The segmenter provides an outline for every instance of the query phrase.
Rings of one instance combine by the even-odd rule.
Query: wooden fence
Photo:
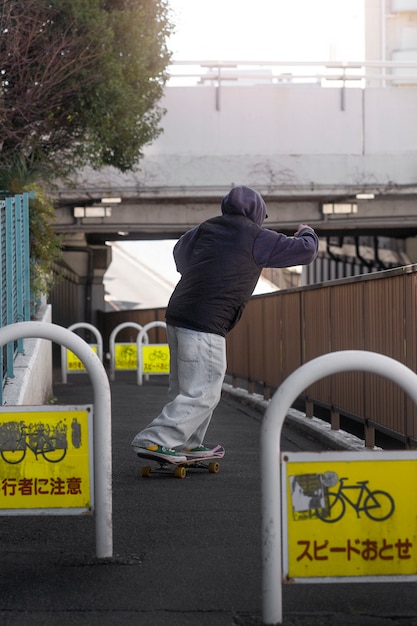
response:
[[[228,372],[235,384],[246,384],[249,391],[262,388],[265,398],[269,397],[288,375],[304,363],[322,354],[345,349],[369,350],[395,358],[415,371],[417,366],[416,308],[417,290],[417,265],[405,267],[283,291],[251,298],[240,322],[227,338]],[[301,399],[308,417],[323,410],[335,430],[341,426],[350,431],[354,423],[369,447],[378,443],[378,437],[387,434],[404,447],[415,447],[417,443],[417,408],[398,387],[384,378],[368,373],[355,372],[335,375],[322,379],[306,390]],[[164,319],[164,308],[102,314],[100,318],[103,336],[108,337],[113,327],[125,321],[134,321],[142,325],[150,321]]]

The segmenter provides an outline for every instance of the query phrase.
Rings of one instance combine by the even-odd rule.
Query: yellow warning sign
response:
[[[137,343],[119,343],[115,345],[115,370],[137,370],[138,365],[137,360]]]
[[[86,369],[82,361],[71,351],[67,349],[67,372],[85,372]],[[89,344],[92,350],[97,354],[97,344]]]
[[[72,509],[90,510],[92,506],[92,454],[90,454],[92,418],[92,406],[74,407],[25,407],[8,407],[0,410],[0,510],[12,510],[15,515],[19,510]]]
[[[284,495],[286,527],[286,577],[290,579],[317,577],[339,577],[417,575],[417,501],[414,495],[417,491],[417,453],[368,453],[313,453],[286,453]],[[303,456],[309,458],[305,461],[296,461]],[[312,461],[314,457],[321,460]]]
[[[143,373],[148,374],[169,374],[170,368],[170,353],[168,344],[146,344],[142,346]]]

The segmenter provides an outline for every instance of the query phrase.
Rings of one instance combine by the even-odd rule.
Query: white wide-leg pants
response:
[[[168,402],[157,417],[142,431],[136,435],[132,444],[141,445],[156,444],[168,448],[182,450],[186,448],[193,448],[202,444],[214,410],[220,400],[222,387],[226,370],[226,345],[225,338],[217,334],[201,332],[167,325],[167,333],[170,352],[170,372],[168,396]]]

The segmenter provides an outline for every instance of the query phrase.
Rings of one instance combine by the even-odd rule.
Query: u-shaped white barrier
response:
[[[68,327],[68,331],[74,331],[77,329],[85,329],[90,331],[95,336],[97,345],[97,355],[101,362],[103,361],[103,342],[101,334],[96,327],[89,323],[84,322],[80,322],[72,325]],[[61,346],[61,362],[62,382],[67,384],[67,349],[63,343]]]
[[[262,616],[264,625],[274,626],[282,623],[282,530],[281,509],[282,495],[281,491],[280,440],[282,428],[286,415],[296,398],[302,394],[305,389],[322,378],[332,374],[348,371],[365,371],[383,376],[398,384],[411,398],[417,405],[417,375],[409,368],[392,358],[374,352],[353,350],[335,352],[320,356],[303,365],[294,372],[283,382],[274,395],[266,411],[261,428],[261,446],[262,513],[263,609]]]
[[[116,348],[115,343],[116,337],[120,331],[126,328],[132,328],[137,329],[138,333],[142,330],[143,326],[134,322],[123,322],[113,329],[110,335],[109,340],[110,366],[110,371],[109,375],[112,382],[115,378],[116,364]],[[143,339],[145,343],[148,343],[148,337],[146,333]]]
[[[12,324],[0,329],[0,346],[24,338],[39,338],[48,339],[64,346],[75,354],[83,362],[90,377],[94,394],[94,435],[93,439],[94,471],[95,514],[96,528],[96,554],[98,558],[110,558],[113,552],[112,511],[112,469],[111,446],[111,401],[110,388],[106,372],[100,359],[84,340],[69,329],[50,323],[30,321]]]
[[[142,328],[138,334],[137,339],[138,368],[137,371],[137,384],[142,386],[143,380],[143,363],[142,346],[144,341],[148,344],[148,336],[147,331],[155,327],[161,327],[166,329],[167,325],[164,321],[155,321],[147,324]]]

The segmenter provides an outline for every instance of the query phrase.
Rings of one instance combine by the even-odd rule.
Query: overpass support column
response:
[[[411,262],[412,263],[416,263],[417,261],[417,237],[410,237],[405,239],[405,251]]]
[[[105,310],[103,275],[111,262],[111,247],[104,245],[88,245],[83,234],[66,238],[64,243],[62,260],[59,265],[63,271],[63,276],[53,290],[51,294],[52,313],[54,323],[67,327],[75,322],[86,322],[96,325],[97,321],[97,310]]]

